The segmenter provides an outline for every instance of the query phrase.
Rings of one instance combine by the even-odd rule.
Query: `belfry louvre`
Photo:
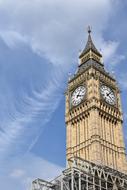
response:
[[[39,179],[34,180],[32,184],[32,190],[103,190],[127,190],[127,167],[125,147],[123,135],[123,122],[120,92],[119,88],[115,79],[112,75],[105,70],[102,60],[102,56],[95,46],[92,40],[90,26],[88,32],[88,40],[84,49],[79,56],[78,72],[69,79],[67,89],[65,94],[66,98],[66,111],[65,115],[66,127],[66,158],[67,164],[66,168],[59,177],[50,182]]]

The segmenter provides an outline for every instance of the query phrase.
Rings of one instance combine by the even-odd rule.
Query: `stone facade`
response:
[[[66,140],[66,157],[68,166],[70,166],[69,159],[76,157],[98,164],[104,165],[119,171],[126,172],[126,158],[124,141],[123,136],[123,129],[122,125],[123,121],[121,104],[120,91],[117,84],[116,80],[106,71],[103,64],[101,60],[101,53],[100,55],[94,51],[95,45],[93,49],[92,48],[93,43],[89,32],[89,34],[86,54],[79,55],[80,63],[77,73],[68,81],[68,86],[66,92],[66,131],[67,135]],[[80,86],[85,86],[86,90],[86,93],[82,101],[77,105],[73,106],[71,101],[72,95],[76,88]],[[102,85],[104,85],[110,88],[115,96],[115,102],[113,105],[107,102],[101,94],[100,89]],[[85,50],[82,51],[85,52]]]

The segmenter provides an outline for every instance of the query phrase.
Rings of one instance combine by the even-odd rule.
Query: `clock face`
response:
[[[83,86],[79,86],[72,94],[71,99],[71,104],[74,106],[78,106],[76,105],[80,104],[84,97],[86,93],[86,88]]]
[[[116,101],[116,98],[114,93],[112,89],[104,85],[102,85],[100,89],[100,92],[102,96],[105,100],[105,101],[111,105],[114,105]]]

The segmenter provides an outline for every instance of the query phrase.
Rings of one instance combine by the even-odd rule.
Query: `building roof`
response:
[[[93,42],[91,36],[91,30],[89,26],[88,31],[88,39],[86,45],[84,49],[81,53],[79,57],[80,58],[84,56],[89,50],[91,50],[99,56],[102,57],[101,53],[98,51]]]

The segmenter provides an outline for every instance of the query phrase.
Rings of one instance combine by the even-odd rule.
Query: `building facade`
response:
[[[120,95],[120,91],[116,81],[113,76],[112,76],[106,71],[102,62],[102,56],[93,43],[91,36],[91,32],[89,28],[88,35],[88,40],[85,48],[79,57],[80,62],[77,73],[69,80],[66,95],[66,114],[67,148],[66,152],[68,165],[70,158],[77,157],[99,164],[107,166],[120,171],[126,171],[126,158],[122,123],[123,123],[121,103]]]

